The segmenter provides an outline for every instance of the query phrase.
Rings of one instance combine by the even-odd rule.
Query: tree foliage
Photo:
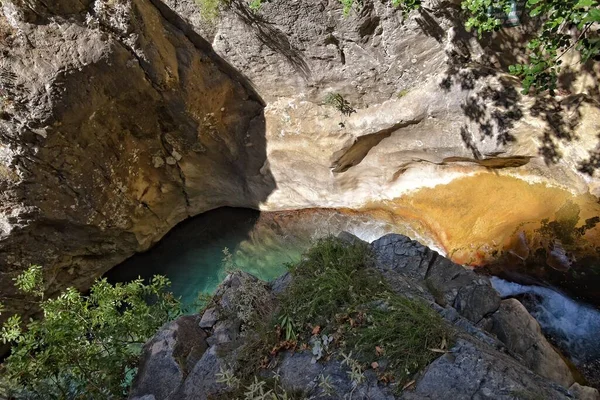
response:
[[[0,331],[1,340],[12,345],[11,355],[5,360],[2,381],[5,396],[20,399],[106,399],[125,397],[138,363],[142,344],[157,331],[160,326],[180,313],[180,304],[167,290],[170,281],[161,276],[155,276],[148,285],[140,279],[124,284],[111,285],[104,278],[95,282],[88,295],[81,295],[75,288],[70,288],[55,298],[44,299],[44,284],[41,267],[34,266],[15,279],[16,286],[27,295],[35,297],[44,317],[30,320],[25,327],[19,315],[11,316]]]
[[[523,87],[523,93],[548,90],[553,93],[557,86],[557,78],[561,68],[562,58],[568,50],[574,49],[580,53],[582,63],[600,54],[600,40],[597,29],[600,22],[600,10],[598,0],[528,0],[525,4],[525,9],[530,17],[539,19],[541,26],[539,34],[527,44],[529,62],[510,66],[510,72],[522,79]],[[497,16],[496,11],[510,12],[514,0],[464,0],[461,7],[468,12],[469,17],[466,22],[466,28],[476,30],[480,37],[485,33],[500,29],[502,22]]]
[[[598,32],[600,21],[600,13],[599,0],[528,0],[523,4],[530,17],[540,21],[541,27],[539,34],[527,44],[528,62],[510,66],[509,71],[522,80],[524,94],[548,90],[552,93],[557,87],[558,76],[561,70],[562,59],[569,49],[578,51],[583,63],[600,54],[600,39]],[[480,38],[487,33],[499,30],[502,26],[501,14],[510,14],[517,0],[463,0],[461,6],[465,13],[465,27],[477,33]],[[392,6],[401,8],[404,14],[421,6],[421,0],[389,0]],[[338,0],[343,4],[344,14],[348,15],[353,8],[360,8],[362,2],[358,0]]]

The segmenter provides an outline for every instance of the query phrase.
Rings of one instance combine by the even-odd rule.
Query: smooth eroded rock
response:
[[[489,331],[494,334],[513,352],[523,357],[525,365],[535,372],[567,388],[575,381],[567,364],[542,334],[539,324],[519,301],[515,299],[502,300],[498,311],[490,316],[491,325]]]

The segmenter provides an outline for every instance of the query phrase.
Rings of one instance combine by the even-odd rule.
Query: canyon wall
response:
[[[410,190],[448,181],[457,176],[493,169],[533,181],[564,187],[575,193],[600,193],[598,174],[593,177],[598,164],[600,116],[597,62],[580,66],[569,52],[557,96],[523,97],[519,81],[501,72],[507,65],[523,59],[523,49],[529,26],[506,28],[491,38],[479,41],[475,34],[464,31],[460,1],[424,0],[422,8],[407,15],[384,0],[366,1],[361,9],[344,16],[339,1],[270,1],[263,4],[258,12],[252,12],[240,1],[233,1],[215,21],[207,21],[193,0],[165,0],[171,7],[190,22],[201,35],[211,41],[216,52],[250,78],[266,101],[267,154],[278,187],[264,205],[264,209],[339,206],[360,207],[368,202],[395,198]],[[327,101],[329,94],[340,94],[347,103],[349,115],[344,115]]]
[[[264,103],[247,80],[219,57],[202,38],[186,28],[186,24],[159,3],[146,0],[120,1],[59,1],[30,3],[10,0],[2,2],[3,41],[0,45],[0,256],[0,293],[7,308],[21,310],[28,306],[15,295],[11,278],[30,264],[42,264],[51,282],[50,291],[72,284],[84,290],[98,276],[135,252],[147,249],[177,223],[192,215],[220,206],[258,207],[275,185],[266,163]]]
[[[52,283],[50,291],[72,284],[83,289],[97,276],[135,252],[146,250],[182,219],[223,205],[278,210],[312,207],[361,207],[376,201],[396,198],[407,191],[490,169],[509,175],[565,188],[574,193],[600,193],[597,171],[600,112],[594,66],[572,72],[557,97],[523,97],[519,92],[519,82],[501,72],[501,67],[519,55],[519,28],[501,33],[503,49],[489,48],[463,29],[457,1],[424,1],[422,9],[406,15],[383,0],[365,1],[362,9],[344,17],[338,0],[269,1],[255,14],[242,1],[232,1],[216,20],[208,21],[193,0],[78,0],[39,1],[3,0],[0,18],[0,291],[10,309],[26,308],[13,293],[11,278],[30,264],[43,264]]]

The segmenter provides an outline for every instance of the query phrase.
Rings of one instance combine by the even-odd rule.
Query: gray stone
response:
[[[226,393],[228,389],[223,383],[217,382],[217,373],[228,368],[217,354],[218,350],[218,346],[212,346],[205,353],[188,375],[183,384],[170,400],[206,400],[218,394]]]
[[[271,290],[274,295],[278,295],[282,293],[288,288],[292,281],[292,275],[288,272],[285,273],[273,281],[271,283]]]
[[[452,306],[463,316],[475,323],[479,322],[483,317],[497,310],[501,300],[499,295],[491,285],[488,279],[462,267],[417,242],[412,240],[405,236],[396,234],[389,234],[373,242],[372,246],[376,259],[376,267],[386,273],[390,271],[402,275],[420,283],[418,287],[425,287],[438,304],[444,306]],[[403,293],[411,293],[405,289],[407,285],[397,278],[394,278]],[[389,274],[392,281],[394,279],[393,274]]]
[[[195,366],[207,349],[206,334],[198,325],[199,321],[199,316],[184,316],[166,325],[145,345],[140,364],[139,371],[130,394],[131,397],[140,400],[151,395],[156,400],[163,400],[170,399],[173,393],[177,391],[187,375]]]
[[[567,391],[559,386],[551,383],[535,374],[510,357],[480,344],[460,338],[450,352],[434,361],[424,372],[421,378],[417,382],[414,389],[403,392],[400,398],[408,400],[443,399],[463,400],[472,399],[480,400],[485,399],[512,400],[520,398],[535,398],[559,400],[569,398]]]
[[[200,321],[199,325],[201,328],[208,329],[212,328],[218,320],[219,318],[219,314],[216,308],[215,307],[211,307],[204,312]]]
[[[552,380],[557,383],[567,387],[574,383],[574,378],[568,366],[563,359],[545,338],[538,323],[518,300],[514,299],[502,300],[499,310],[490,316],[491,324],[489,331],[494,334],[513,352],[523,357],[524,365],[540,375]]]
[[[213,329],[212,334],[207,340],[210,346],[217,344],[227,343],[237,339],[240,334],[241,321],[236,318],[232,318],[219,321],[215,324]]]
[[[403,235],[395,234],[389,234],[377,240],[372,243],[373,250],[376,256],[376,265],[379,270],[392,270],[414,279],[421,280],[425,279],[426,275],[431,263],[438,257],[437,253]]]

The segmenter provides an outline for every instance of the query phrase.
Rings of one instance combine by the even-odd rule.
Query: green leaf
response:
[[[535,17],[541,14],[542,8],[543,10],[542,6],[538,6],[530,11],[530,13],[529,13],[531,17]]]
[[[579,0],[577,4],[576,4],[574,8],[580,8],[591,7],[597,5],[597,4],[596,0]]]
[[[584,19],[587,23],[592,22],[600,22],[600,9],[596,9],[595,7],[595,9],[591,9],[588,14]]]

